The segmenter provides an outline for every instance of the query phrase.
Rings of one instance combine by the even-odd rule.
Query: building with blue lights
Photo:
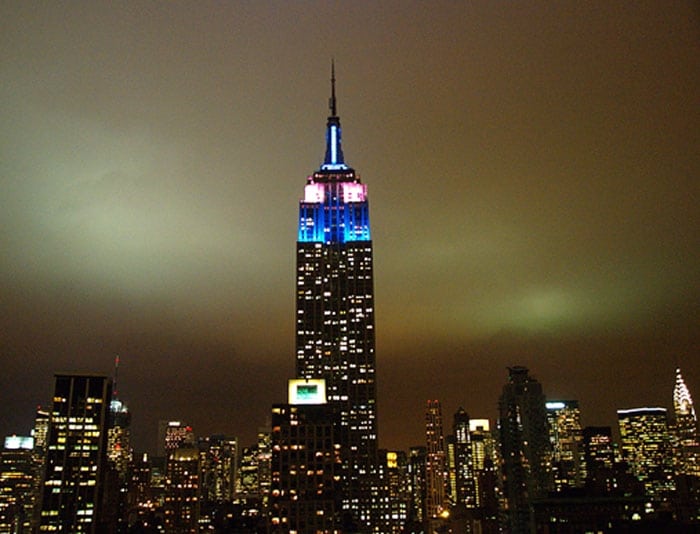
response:
[[[347,473],[343,491],[343,508],[346,519],[354,522],[360,531],[370,531],[373,523],[372,492],[377,455],[376,397],[373,268],[367,189],[354,170],[345,163],[341,142],[341,127],[336,107],[335,77],[333,73],[329,116],[327,121],[325,158],[319,170],[308,177],[299,211],[297,250],[296,323],[296,376],[302,379],[325,379],[328,402],[334,406],[339,416],[339,436],[343,451],[343,471]]]

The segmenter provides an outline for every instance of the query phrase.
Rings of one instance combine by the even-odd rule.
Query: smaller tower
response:
[[[676,473],[691,476],[700,477],[700,441],[698,433],[698,424],[693,402],[690,392],[682,376],[680,368],[677,368],[673,395],[674,417],[674,428],[676,445]]]
[[[428,400],[426,410],[426,490],[426,523],[429,527],[430,533],[440,523],[443,513],[448,510],[446,495],[446,454],[443,430],[441,405],[438,400]]]

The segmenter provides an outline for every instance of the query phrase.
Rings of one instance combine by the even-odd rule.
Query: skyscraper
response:
[[[406,523],[408,519],[409,509],[411,502],[411,497],[407,454],[402,451],[395,451],[379,450],[379,467],[380,473],[379,480],[384,481],[382,499],[384,506],[384,516],[383,520],[384,530],[387,534],[395,534],[406,532]]]
[[[38,472],[33,453],[34,438],[26,436],[8,436],[4,442],[4,448],[0,453],[0,532],[14,533],[31,532],[30,528],[35,498],[35,482]]]
[[[201,491],[202,501],[221,502],[233,502],[238,458],[238,443],[236,438],[232,438],[221,435],[198,438],[198,448],[200,452],[201,480]]]
[[[700,440],[698,434],[698,427],[697,418],[692,398],[683,378],[680,369],[676,369],[676,375],[673,395],[674,417],[674,428],[676,436],[676,473],[694,476],[700,476]]]
[[[133,458],[133,451],[131,445],[131,433],[130,429],[131,421],[131,414],[126,404],[120,400],[117,387],[118,371],[120,359],[117,355],[115,361],[115,367],[112,396],[109,409],[108,444],[108,451],[107,453],[110,463],[119,475],[120,483],[125,483],[128,468]]]
[[[408,514],[408,523],[414,527],[421,528],[426,516],[426,464],[427,450],[425,446],[414,446],[409,449],[408,466],[408,481],[410,496],[410,502]]]
[[[497,487],[499,462],[497,456],[498,452],[495,439],[491,432],[491,425],[489,419],[469,419],[469,428],[471,449],[470,460],[472,468],[474,487],[475,505],[478,510],[481,521],[481,532],[498,532],[498,494]]]
[[[426,445],[427,449],[426,464],[426,508],[427,516],[425,520],[430,532],[440,523],[442,513],[448,509],[446,495],[446,457],[445,442],[443,432],[441,406],[439,400],[429,401],[426,408]]]
[[[475,492],[475,482],[473,469],[471,435],[470,432],[470,420],[468,414],[461,406],[453,417],[453,430],[455,445],[455,469],[456,497],[455,502],[463,505],[468,508],[473,508],[477,505],[477,500]]]
[[[176,534],[195,533],[199,531],[198,524],[200,509],[200,484],[201,474],[199,458],[199,451],[193,447],[180,447],[172,450],[168,455],[166,467],[166,477],[164,499],[164,520],[166,532]]]
[[[668,426],[667,409],[659,407],[645,407],[632,409],[617,410],[618,419],[623,459],[629,463],[631,471],[644,485],[647,495],[656,500],[664,500],[670,492],[674,490],[672,463],[671,437]]]
[[[352,514],[362,530],[366,530],[371,524],[373,474],[377,456],[373,267],[367,189],[354,170],[345,163],[341,142],[341,129],[336,104],[334,71],[331,78],[330,114],[326,128],[326,153],[321,167],[307,179],[303,198],[300,203],[297,249],[296,325],[296,376],[301,379],[325,379],[328,402],[336,407],[339,417],[339,436],[342,447],[346,477],[343,494],[343,506],[346,512]]]
[[[270,533],[301,533],[313,532],[336,533],[348,531],[342,528],[342,493],[338,491],[342,480],[342,469],[341,448],[336,435],[340,427],[337,423],[337,413],[333,405],[326,403],[324,380],[291,380],[288,404],[275,404],[272,411],[272,483],[270,495]]]
[[[107,452],[107,430],[109,405],[111,400],[111,380],[105,376],[83,375],[56,375],[56,379],[50,423],[45,474],[41,489],[41,507],[40,530],[79,533],[94,533],[108,531],[103,522],[105,514],[104,505]]]
[[[534,519],[532,505],[533,499],[544,497],[551,488],[551,447],[549,439],[545,409],[545,396],[541,385],[537,380],[530,376],[527,368],[518,366],[508,368],[509,376],[499,400],[499,423],[501,450],[503,462],[504,494],[507,501],[508,529],[511,533],[532,532]]]
[[[583,441],[582,429],[580,419],[580,411],[578,401],[572,400],[565,401],[551,401],[546,403],[548,425],[550,441],[552,448],[552,470],[554,478],[555,490],[559,492],[569,489],[583,486],[585,477],[585,471]]]

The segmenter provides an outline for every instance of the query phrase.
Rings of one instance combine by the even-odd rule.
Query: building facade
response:
[[[17,533],[30,533],[31,529],[36,492],[36,479],[40,472],[34,459],[34,438],[29,436],[9,436],[5,440],[3,449],[0,453],[0,532]]]
[[[449,510],[447,495],[447,457],[443,429],[441,403],[437,400],[428,400],[426,408],[426,514],[425,522],[430,532],[443,522],[443,513]]]
[[[355,527],[343,511],[342,500],[343,467],[338,432],[340,428],[336,405],[325,403],[325,386],[322,380],[291,380],[290,387],[296,391],[290,392],[289,403],[274,405],[272,411],[272,482],[270,494],[269,519],[271,532],[297,534],[321,532],[330,534],[351,531]]]
[[[682,376],[680,368],[677,368],[673,394],[675,447],[675,469],[678,474],[700,477],[700,437],[698,433],[698,423],[693,401],[689,390]]]
[[[169,534],[193,534],[199,532],[200,500],[200,483],[201,475],[199,451],[192,447],[179,447],[170,452],[167,459],[164,498],[164,516],[165,532]]]
[[[377,458],[376,384],[373,273],[373,252],[370,230],[367,189],[354,170],[345,163],[342,149],[340,120],[337,114],[335,92],[335,78],[333,74],[330,110],[326,130],[326,154],[320,169],[308,177],[299,209],[297,252],[296,311],[296,377],[302,379],[325,379],[328,402],[337,408],[340,424],[339,433],[346,475],[343,492],[343,505],[346,511],[354,516],[363,531],[373,529],[372,492],[376,486],[374,475]]]
[[[628,463],[632,473],[644,486],[646,494],[655,501],[662,501],[667,499],[669,494],[675,489],[673,474],[672,439],[669,431],[667,409],[659,407],[645,407],[617,411],[622,453],[622,457]]]
[[[583,439],[580,410],[578,401],[572,400],[558,400],[546,402],[547,416],[550,440],[552,451],[552,472],[554,479],[554,489],[559,492],[574,488],[582,488],[585,481],[585,469]]]
[[[48,436],[45,472],[41,487],[40,532],[50,532],[93,533],[108,532],[112,525],[107,524],[105,518],[114,513],[105,509],[107,458],[107,430],[111,397],[111,379],[105,376],[83,375],[59,375],[55,376],[55,387]]]
[[[499,399],[499,423],[504,497],[507,503],[507,528],[512,534],[531,532],[534,526],[533,500],[544,497],[552,489],[551,466],[551,452],[545,407],[545,397],[541,384],[537,380],[530,376],[527,368],[518,366],[508,368],[509,373],[508,380]]]

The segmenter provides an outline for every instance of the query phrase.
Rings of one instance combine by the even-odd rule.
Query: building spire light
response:
[[[336,97],[335,92],[335,83],[336,79],[335,78],[334,59],[332,59],[331,66],[331,97],[329,102],[329,106],[331,114],[331,117],[337,117]]]
[[[327,146],[324,161],[321,167],[321,171],[343,171],[349,169],[344,160],[341,143],[341,131],[340,120],[337,114],[337,104],[335,88],[335,73],[334,60],[331,61],[331,95],[329,101],[329,105],[330,115],[327,122],[326,141]]]

